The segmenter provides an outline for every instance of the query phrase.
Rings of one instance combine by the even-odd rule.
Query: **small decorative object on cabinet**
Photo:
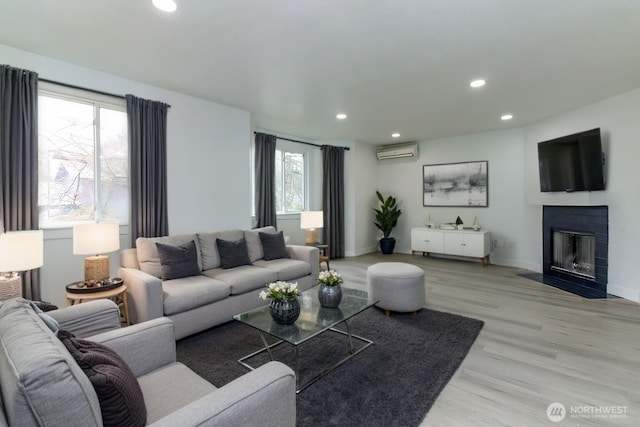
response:
[[[334,270],[330,270],[328,271],[323,271],[319,273],[318,282],[319,286],[318,289],[318,298],[322,307],[331,308],[335,308],[339,306],[342,299],[342,293],[341,284],[344,282],[339,273]]]
[[[281,281],[277,281],[268,284],[266,291],[260,292],[259,296],[264,300],[271,299],[269,306],[271,318],[277,323],[287,325],[294,323],[300,315],[300,305],[298,300],[299,292],[297,287],[297,283],[292,283]]]
[[[463,230],[463,222],[459,215],[455,220],[456,228],[459,230]]]
[[[491,237],[490,231],[453,230],[443,229],[438,230],[421,227],[411,229],[411,243],[412,255],[416,252],[422,252],[423,255],[428,255],[432,253],[439,254],[479,258],[483,266],[488,265],[490,261]]]

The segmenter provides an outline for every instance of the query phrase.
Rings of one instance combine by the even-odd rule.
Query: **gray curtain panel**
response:
[[[322,145],[323,157],[323,215],[324,219],[323,238],[323,242],[329,245],[330,249],[330,258],[343,258],[345,254],[344,223],[344,148],[326,145]]]
[[[168,235],[167,182],[167,154],[166,150],[167,128],[167,113],[169,105],[160,102],[142,99],[131,95],[126,95],[129,139],[130,166],[131,206],[131,220],[130,224],[132,244],[135,248],[135,241],[137,237],[155,237]]]
[[[275,201],[275,166],[276,136],[262,133],[255,133],[255,202],[256,228],[268,226],[273,226],[277,228],[277,223]]]
[[[0,220],[6,231],[34,230],[38,229],[38,135],[37,110],[38,94],[37,89],[38,73],[0,64]],[[22,287],[23,298],[40,300],[39,278],[38,269],[24,273]]]

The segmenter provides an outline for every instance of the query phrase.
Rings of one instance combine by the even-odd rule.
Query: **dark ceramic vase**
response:
[[[380,239],[380,247],[382,254],[392,254],[394,250],[396,241],[395,242],[395,238],[391,237],[392,238],[384,238]]]
[[[342,290],[340,285],[329,286],[321,284],[318,289],[318,298],[320,303],[322,307],[330,308],[334,308],[338,307],[341,301],[342,297]]]
[[[277,323],[287,325],[292,324],[296,321],[300,314],[300,305],[298,299],[296,298],[290,301],[278,300],[272,299],[269,306],[270,308],[270,313],[273,320]]]

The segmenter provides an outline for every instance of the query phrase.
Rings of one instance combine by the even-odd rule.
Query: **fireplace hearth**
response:
[[[580,295],[586,298],[607,298],[608,242],[608,206],[543,206],[543,283]]]

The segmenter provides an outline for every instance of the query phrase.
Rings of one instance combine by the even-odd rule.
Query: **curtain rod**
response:
[[[317,147],[322,148],[322,145],[320,145],[308,142],[297,140],[282,137],[275,135],[274,136],[278,139],[284,140],[292,142],[299,143],[303,144]],[[346,150],[350,150],[350,147],[339,147],[337,148],[342,148]],[[263,133],[254,131],[254,135],[258,133]]]
[[[126,96],[111,93],[97,90],[79,86],[43,78],[37,79],[44,82],[58,85],[73,89],[83,90],[98,94],[117,98],[122,99],[126,99]],[[168,108],[172,107],[167,104]]]

